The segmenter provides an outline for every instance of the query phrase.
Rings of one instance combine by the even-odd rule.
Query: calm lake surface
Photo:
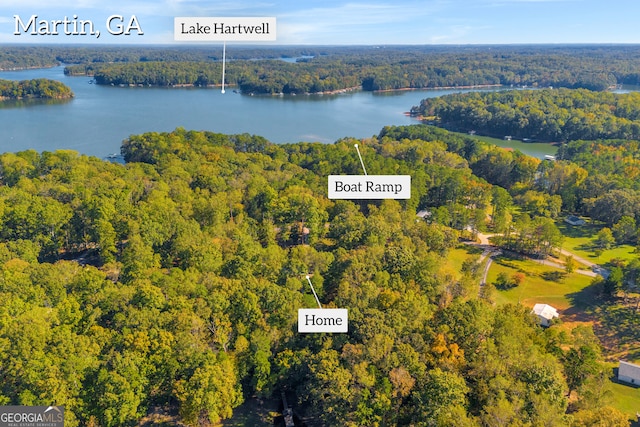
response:
[[[419,123],[415,119],[405,116],[405,112],[425,98],[460,92],[460,90],[428,90],[379,93],[355,92],[337,95],[311,96],[254,96],[240,95],[228,89],[224,95],[219,89],[187,88],[123,88],[90,84],[89,77],[66,77],[61,66],[56,68],[0,72],[0,79],[21,80],[37,78],[47,78],[61,81],[73,90],[76,98],[62,102],[32,101],[0,102],[0,152],[33,149],[40,152],[61,149],[71,149],[87,155],[102,157],[119,152],[122,140],[135,133],[171,131],[177,127],[196,130],[207,130],[226,134],[245,133],[260,135],[275,143],[297,142],[301,141],[331,143],[342,137],[367,138],[377,134],[385,125],[405,125]],[[501,145],[515,148],[537,157],[555,153],[556,148],[548,144],[526,144],[516,141],[506,141]]]

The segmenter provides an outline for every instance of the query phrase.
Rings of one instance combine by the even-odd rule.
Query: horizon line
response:
[[[389,43],[361,44],[357,43],[351,44],[293,43],[283,43],[255,44],[244,42],[226,42],[235,47],[269,48],[280,47],[368,47],[372,48],[389,47],[528,47],[555,47],[566,46],[570,47],[587,46],[640,47],[640,42],[559,42],[555,43],[543,42],[499,43],[440,43],[436,44],[426,43]],[[156,43],[83,43],[45,42],[32,43],[28,42],[6,42],[0,43],[0,47],[37,47],[42,46],[51,47],[55,46],[78,47],[186,47],[202,47],[222,45],[222,42],[192,42],[188,43],[180,42]]]

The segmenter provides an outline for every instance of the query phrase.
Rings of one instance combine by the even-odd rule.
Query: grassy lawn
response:
[[[557,268],[546,266],[531,260],[519,260],[502,256],[495,259],[489,271],[487,279],[488,283],[495,283],[499,273],[506,273],[509,278],[518,273],[522,273],[526,276],[520,285],[511,289],[497,291],[495,298],[497,304],[520,303],[531,308],[537,303],[546,303],[561,311],[561,318],[565,323],[584,322],[592,325],[605,350],[606,359],[614,361],[622,358],[640,364],[640,311],[636,310],[636,305],[640,295],[630,294],[627,302],[620,296],[614,300],[603,299],[600,290],[591,285],[592,278],[576,273],[566,274]]]
[[[635,414],[640,412],[640,388],[636,388],[619,383],[613,382],[612,385],[612,405],[624,413],[629,415],[631,419],[636,420]]]
[[[563,327],[571,327],[574,322],[584,322],[592,325],[605,350],[605,354],[612,367],[617,367],[617,360],[621,358],[640,364],[640,312],[636,311],[634,303],[624,304],[622,298],[611,301],[603,300],[599,290],[590,285],[592,278],[575,273],[567,274],[559,280],[555,276],[564,274],[562,270],[544,265],[532,260],[520,260],[503,256],[495,259],[489,271],[487,281],[494,284],[499,273],[504,272],[510,277],[517,273],[522,273],[526,276],[519,286],[509,290],[497,292],[495,299],[497,304],[518,303],[531,307],[537,303],[547,303],[560,310]],[[640,411],[640,389],[612,382],[612,405],[635,420],[635,414]]]
[[[591,278],[577,273],[565,274],[556,268],[547,266],[531,260],[520,260],[504,257],[494,259],[487,278],[488,283],[495,283],[499,273],[504,272],[510,277],[519,272],[524,274],[525,278],[519,286],[505,291],[498,291],[496,295],[497,304],[512,303],[519,303],[532,307],[537,303],[546,303],[560,310],[567,310],[574,307],[589,305],[590,297],[584,290],[590,286]],[[563,277],[558,280],[558,275]]]
[[[583,226],[572,226],[560,221],[558,227],[564,236],[562,248],[577,255],[589,261],[599,264],[605,264],[616,258],[622,259],[628,261],[639,256],[635,251],[635,247],[628,245],[617,246],[609,250],[604,251],[599,257],[594,253],[593,242],[594,237],[605,225],[592,224],[588,223]]]
[[[471,258],[478,258],[483,250],[475,246],[462,244],[447,252],[446,260],[444,266],[444,272],[459,281],[462,276],[462,264],[467,260]]]
[[[460,277],[461,273],[462,266],[465,261],[470,258],[478,257],[482,252],[482,250],[476,247],[469,245],[464,244],[450,250],[449,251],[446,257],[446,264],[448,268],[456,272],[458,278]]]
[[[508,141],[501,138],[495,138],[487,136],[475,135],[469,135],[466,133],[458,133],[459,135],[472,138],[504,148],[518,150],[526,154],[540,158],[544,157],[544,155],[555,155],[557,152],[557,147],[547,142],[530,142],[526,143],[519,140],[514,140]]]

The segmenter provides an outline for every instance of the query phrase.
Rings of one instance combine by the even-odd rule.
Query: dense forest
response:
[[[640,190],[640,140],[628,140],[612,139],[608,140],[585,141],[581,140],[571,142],[560,147],[558,153],[559,158],[572,161],[584,168],[591,174],[597,174],[601,183],[605,186]]]
[[[619,83],[639,82],[640,49],[632,46],[414,47],[232,48],[226,78],[246,93],[311,93],[357,87],[366,90],[472,85],[555,86],[575,89],[544,89],[458,95],[423,102],[414,113],[438,117],[444,125],[496,135],[562,141],[556,161],[543,161],[431,125],[389,126],[367,140],[342,139],[332,144],[306,143],[276,145],[259,136],[184,130],[130,136],[122,144],[123,165],[68,151],[0,153],[0,405],[64,405],[66,425],[101,427],[146,425],[151,418],[165,425],[216,425],[247,400],[276,399],[285,391],[308,426],[594,426],[629,427],[628,416],[612,406],[610,371],[592,327],[568,325],[541,329],[525,305],[495,304],[495,289],[513,278],[480,287],[481,264],[474,254],[454,269],[451,253],[481,232],[491,232],[499,248],[518,257],[547,258],[563,244],[558,224],[566,212],[583,215],[603,226],[602,247],[620,244],[640,245],[640,151],[637,96],[597,92]],[[100,85],[219,85],[221,49],[53,47],[0,47],[0,69],[76,63],[65,71],[75,75],[91,74]],[[328,200],[326,176],[362,173],[353,144],[358,142],[369,173],[411,176],[411,200]],[[309,276],[323,306],[349,309],[348,334],[297,334],[297,310],[317,305],[305,277]],[[601,301],[613,300],[618,290],[640,289],[640,260],[617,261],[606,279],[593,280]],[[7,83],[7,98],[69,90],[47,81]],[[278,60],[304,56],[294,63]]]
[[[230,70],[227,83],[240,86],[243,91],[258,93],[307,93],[358,87],[364,90],[389,90],[407,88],[423,88],[492,85],[580,88],[603,90],[617,84],[637,84],[640,80],[640,50],[633,46],[403,46],[355,47],[269,47],[235,46],[227,52]],[[75,75],[97,75],[99,83],[121,85],[203,85],[220,83],[219,63],[223,56],[220,47],[96,47],[66,46],[44,47],[7,47],[0,48],[0,69],[28,68],[68,64],[67,73]],[[296,65],[272,59],[299,58]],[[163,69],[172,70],[164,74]]]
[[[526,138],[547,141],[558,141],[608,139],[640,139],[640,93],[616,94],[608,92],[594,92],[586,90],[550,89],[524,90],[454,94],[441,97],[424,99],[419,106],[412,108],[412,115],[434,116],[442,126],[464,131],[474,130],[480,133],[500,137],[508,135],[518,138]]]
[[[0,78],[0,100],[7,99],[21,99],[36,98],[53,99],[72,98],[73,94],[70,88],[60,82],[48,79],[36,79],[20,81],[4,80]]]
[[[117,46],[60,46],[56,45],[46,46],[39,45],[29,46],[14,46],[0,46],[0,70],[5,70],[50,67],[62,64],[91,64],[128,62],[165,61],[216,61],[222,59],[222,47],[204,47],[192,46],[188,47],[134,46],[129,47]],[[248,46],[235,46],[229,56],[229,60],[244,59],[252,59],[287,58],[303,56],[317,56],[327,54],[331,48],[311,47],[293,47],[285,46],[268,49],[259,48]]]
[[[230,57],[228,84],[237,85],[245,92],[260,93],[310,93],[331,90],[342,90],[357,87],[367,91],[425,88],[495,85],[545,87],[584,88],[594,90],[605,90],[613,85],[625,83],[634,84],[639,82],[640,52],[637,47],[628,46],[596,47],[581,46],[559,47],[538,46],[512,47],[501,46],[487,47],[420,47],[394,47],[310,48],[298,51],[302,57],[294,64],[283,61],[259,61],[258,59],[296,57],[293,50],[276,54],[268,49],[247,51],[255,56],[247,58],[247,52],[239,49],[235,57]],[[87,51],[75,58],[68,54],[68,58],[78,65],[67,67],[67,73],[74,75],[95,75],[98,83],[120,85],[189,85],[220,84],[219,62],[219,51],[204,58],[206,50],[199,50],[189,55],[188,50],[179,57],[169,54],[164,57],[154,54],[144,55],[138,51],[130,56],[111,61],[91,60]],[[140,62],[153,62],[145,66]]]
[[[149,413],[164,413],[188,425],[205,425],[231,416],[232,410],[248,398],[278,396],[282,389],[295,395],[297,408],[316,425],[349,426],[417,425],[591,426],[604,421],[615,427],[629,424],[625,416],[607,404],[608,377],[594,332],[584,327],[568,332],[538,327],[526,307],[494,304],[478,296],[476,260],[465,263],[460,278],[446,267],[447,255],[467,229],[510,229],[511,244],[535,252],[555,245],[551,220],[557,212],[556,168],[563,168],[561,189],[582,184],[588,171],[568,162],[553,165],[428,126],[385,127],[378,137],[363,141],[344,139],[332,144],[275,145],[258,136],[177,130],[131,136],[121,146],[126,164],[110,163],[68,151],[6,153],[0,156],[0,296],[0,373],[0,404],[64,404],[66,425],[116,426],[135,425]],[[412,175],[412,199],[401,201],[333,201],[326,198],[326,175],[361,173],[353,144],[358,141],[369,172]],[[349,309],[349,334],[296,334],[296,309],[315,306],[304,277],[309,274],[324,306]],[[520,218],[507,228],[514,202],[522,206]],[[433,213],[430,221],[416,221],[416,211],[427,208]],[[486,210],[493,210],[489,225]]]
[[[51,67],[59,64],[60,61],[56,59],[56,55],[49,48],[45,48],[34,46],[5,46],[0,47],[0,71],[22,69]]]
[[[229,63],[226,67],[226,83],[237,86],[245,93],[314,93],[340,90],[346,88],[360,88],[361,82],[357,76],[357,70],[353,67],[344,68],[320,67],[314,64],[293,64],[278,60],[266,60],[262,61],[238,61]],[[88,71],[95,79],[96,84],[111,85],[174,86],[200,86],[221,85],[222,64],[218,62],[141,62],[103,65],[90,65],[67,67],[66,72],[75,75],[78,68]]]
[[[465,159],[475,175],[509,192],[509,203],[516,203],[533,217],[557,218],[562,211],[580,214],[603,222],[611,227],[630,229],[617,239],[619,243],[638,243],[638,229],[636,224],[640,224],[640,190],[638,178],[640,174],[639,142],[632,140],[571,141],[559,148],[558,161],[553,162],[537,160],[519,153],[480,143],[474,138],[451,134],[445,130],[425,125],[399,127],[384,127],[379,137],[390,137],[397,140],[410,139],[446,141],[448,150],[455,152]],[[504,220],[503,213],[492,220],[499,231],[505,226],[497,223]]]

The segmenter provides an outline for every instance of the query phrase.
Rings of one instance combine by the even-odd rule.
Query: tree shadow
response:
[[[469,254],[478,255],[483,253],[484,249],[481,247],[473,245],[466,245],[462,248]]]
[[[603,302],[602,295],[602,284],[592,284],[580,290],[566,295],[567,300],[570,302],[570,308],[563,311],[563,317],[568,317],[572,320],[577,321],[596,321],[593,317],[595,309]]]
[[[600,320],[594,329],[597,335],[609,340],[613,346],[609,349],[614,352],[620,352],[627,353],[632,352],[636,354],[640,351],[640,327],[640,314],[635,309],[615,301],[612,301],[595,309],[594,313]],[[605,345],[605,340],[602,344]]]
[[[595,248],[596,247],[592,244],[583,244],[576,246],[576,249],[581,251],[590,252],[590,251],[593,252]],[[589,254],[589,257],[594,258],[597,256],[594,254]]]
[[[583,226],[572,226],[563,222],[558,224],[558,228],[564,236],[572,238],[594,238],[601,229],[603,228],[604,224],[587,224]],[[576,246],[575,248],[580,251],[589,252],[588,257],[591,258],[598,258],[593,252],[596,248],[594,244],[590,241]]]
[[[540,275],[544,280],[549,281],[556,282],[558,283],[563,282],[567,275],[567,273],[563,271],[548,271],[546,272],[540,274]]]
[[[530,274],[530,273],[515,263],[513,258],[509,257],[499,256],[493,258],[493,262],[504,267],[510,268],[514,270],[519,273],[522,273],[526,275]]]
[[[623,303],[622,298],[608,298],[602,296],[602,288],[599,284],[589,286],[577,292],[568,294],[567,298],[571,303],[571,307],[563,312],[564,317],[574,321],[592,322],[594,331],[607,353],[633,360],[640,359],[640,312],[633,307]]]
[[[628,352],[627,357],[630,360],[639,360],[640,358],[640,348],[638,348]]]
[[[568,224],[563,221],[557,225],[562,234],[566,236],[574,238],[579,238],[592,237],[605,225],[601,224],[586,224],[583,226],[573,226]]]
[[[527,258],[525,257],[511,252],[501,256],[497,256],[493,258],[493,262],[499,265],[515,270],[520,273],[528,275],[529,273],[514,261],[520,260],[524,260]]]

